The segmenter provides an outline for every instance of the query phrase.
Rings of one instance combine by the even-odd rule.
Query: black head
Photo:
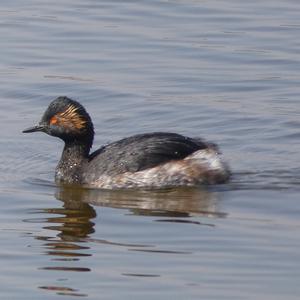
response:
[[[23,129],[23,133],[27,133],[41,131],[53,136],[59,137],[67,143],[76,142],[87,143],[92,144],[94,134],[93,125],[90,117],[83,106],[79,103],[67,97],[59,97],[51,102],[38,125],[24,130]]]

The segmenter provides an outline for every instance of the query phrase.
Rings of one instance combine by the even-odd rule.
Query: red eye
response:
[[[54,116],[50,119],[50,123],[49,121],[50,125],[52,125],[57,124],[58,123],[58,119]]]

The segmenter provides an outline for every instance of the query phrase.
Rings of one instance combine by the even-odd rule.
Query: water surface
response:
[[[299,215],[300,211],[299,123],[300,65],[299,45],[300,33],[300,4],[296,1],[253,1],[247,4],[240,1],[92,1],[86,0],[41,2],[12,0],[1,2],[0,34],[2,42],[0,50],[0,124],[2,129],[0,137],[0,199],[3,206],[0,213],[1,251],[0,296],[4,299],[100,299],[266,299],[299,299],[300,257]],[[132,134],[160,130],[177,132],[191,136],[201,136],[218,144],[233,172],[232,181],[226,185],[188,189],[170,189],[159,191],[105,191],[58,187],[53,182],[54,170],[63,146],[59,140],[42,134],[22,135],[21,130],[38,121],[50,101],[61,94],[79,100],[91,114],[96,129],[95,150],[100,145]]]

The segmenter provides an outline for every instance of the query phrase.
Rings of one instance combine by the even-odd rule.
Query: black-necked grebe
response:
[[[210,184],[223,183],[228,180],[230,173],[225,163],[220,158],[216,145],[204,141],[198,138],[191,138],[173,133],[158,132],[135,135],[104,146],[91,154],[89,154],[93,142],[94,134],[93,124],[89,115],[81,104],[66,97],[59,97],[51,103],[37,126],[23,130],[24,133],[40,131],[61,138],[65,143],[63,153],[55,173],[55,179],[57,183],[79,184],[92,187],[112,189],[117,188],[136,188],[140,187],[157,188],[176,186],[191,186],[201,184]]]

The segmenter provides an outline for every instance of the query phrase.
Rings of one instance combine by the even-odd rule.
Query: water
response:
[[[1,46],[0,51],[0,123],[1,127],[0,188],[1,209],[0,213],[1,251],[0,296],[5,299],[128,299],[299,299],[300,259],[299,215],[300,211],[299,123],[300,65],[299,45],[300,33],[300,3],[296,1],[192,1],[109,1],[69,0],[52,2],[7,0],[1,2],[0,25]],[[42,134],[22,135],[21,130],[37,122],[50,101],[60,95],[67,95],[81,101],[92,116],[97,134],[94,147],[132,134],[160,130],[177,132],[191,136],[201,136],[218,143],[233,172],[232,182],[217,187],[155,191],[103,191],[60,188],[53,183],[54,170],[63,145],[60,141]]]

